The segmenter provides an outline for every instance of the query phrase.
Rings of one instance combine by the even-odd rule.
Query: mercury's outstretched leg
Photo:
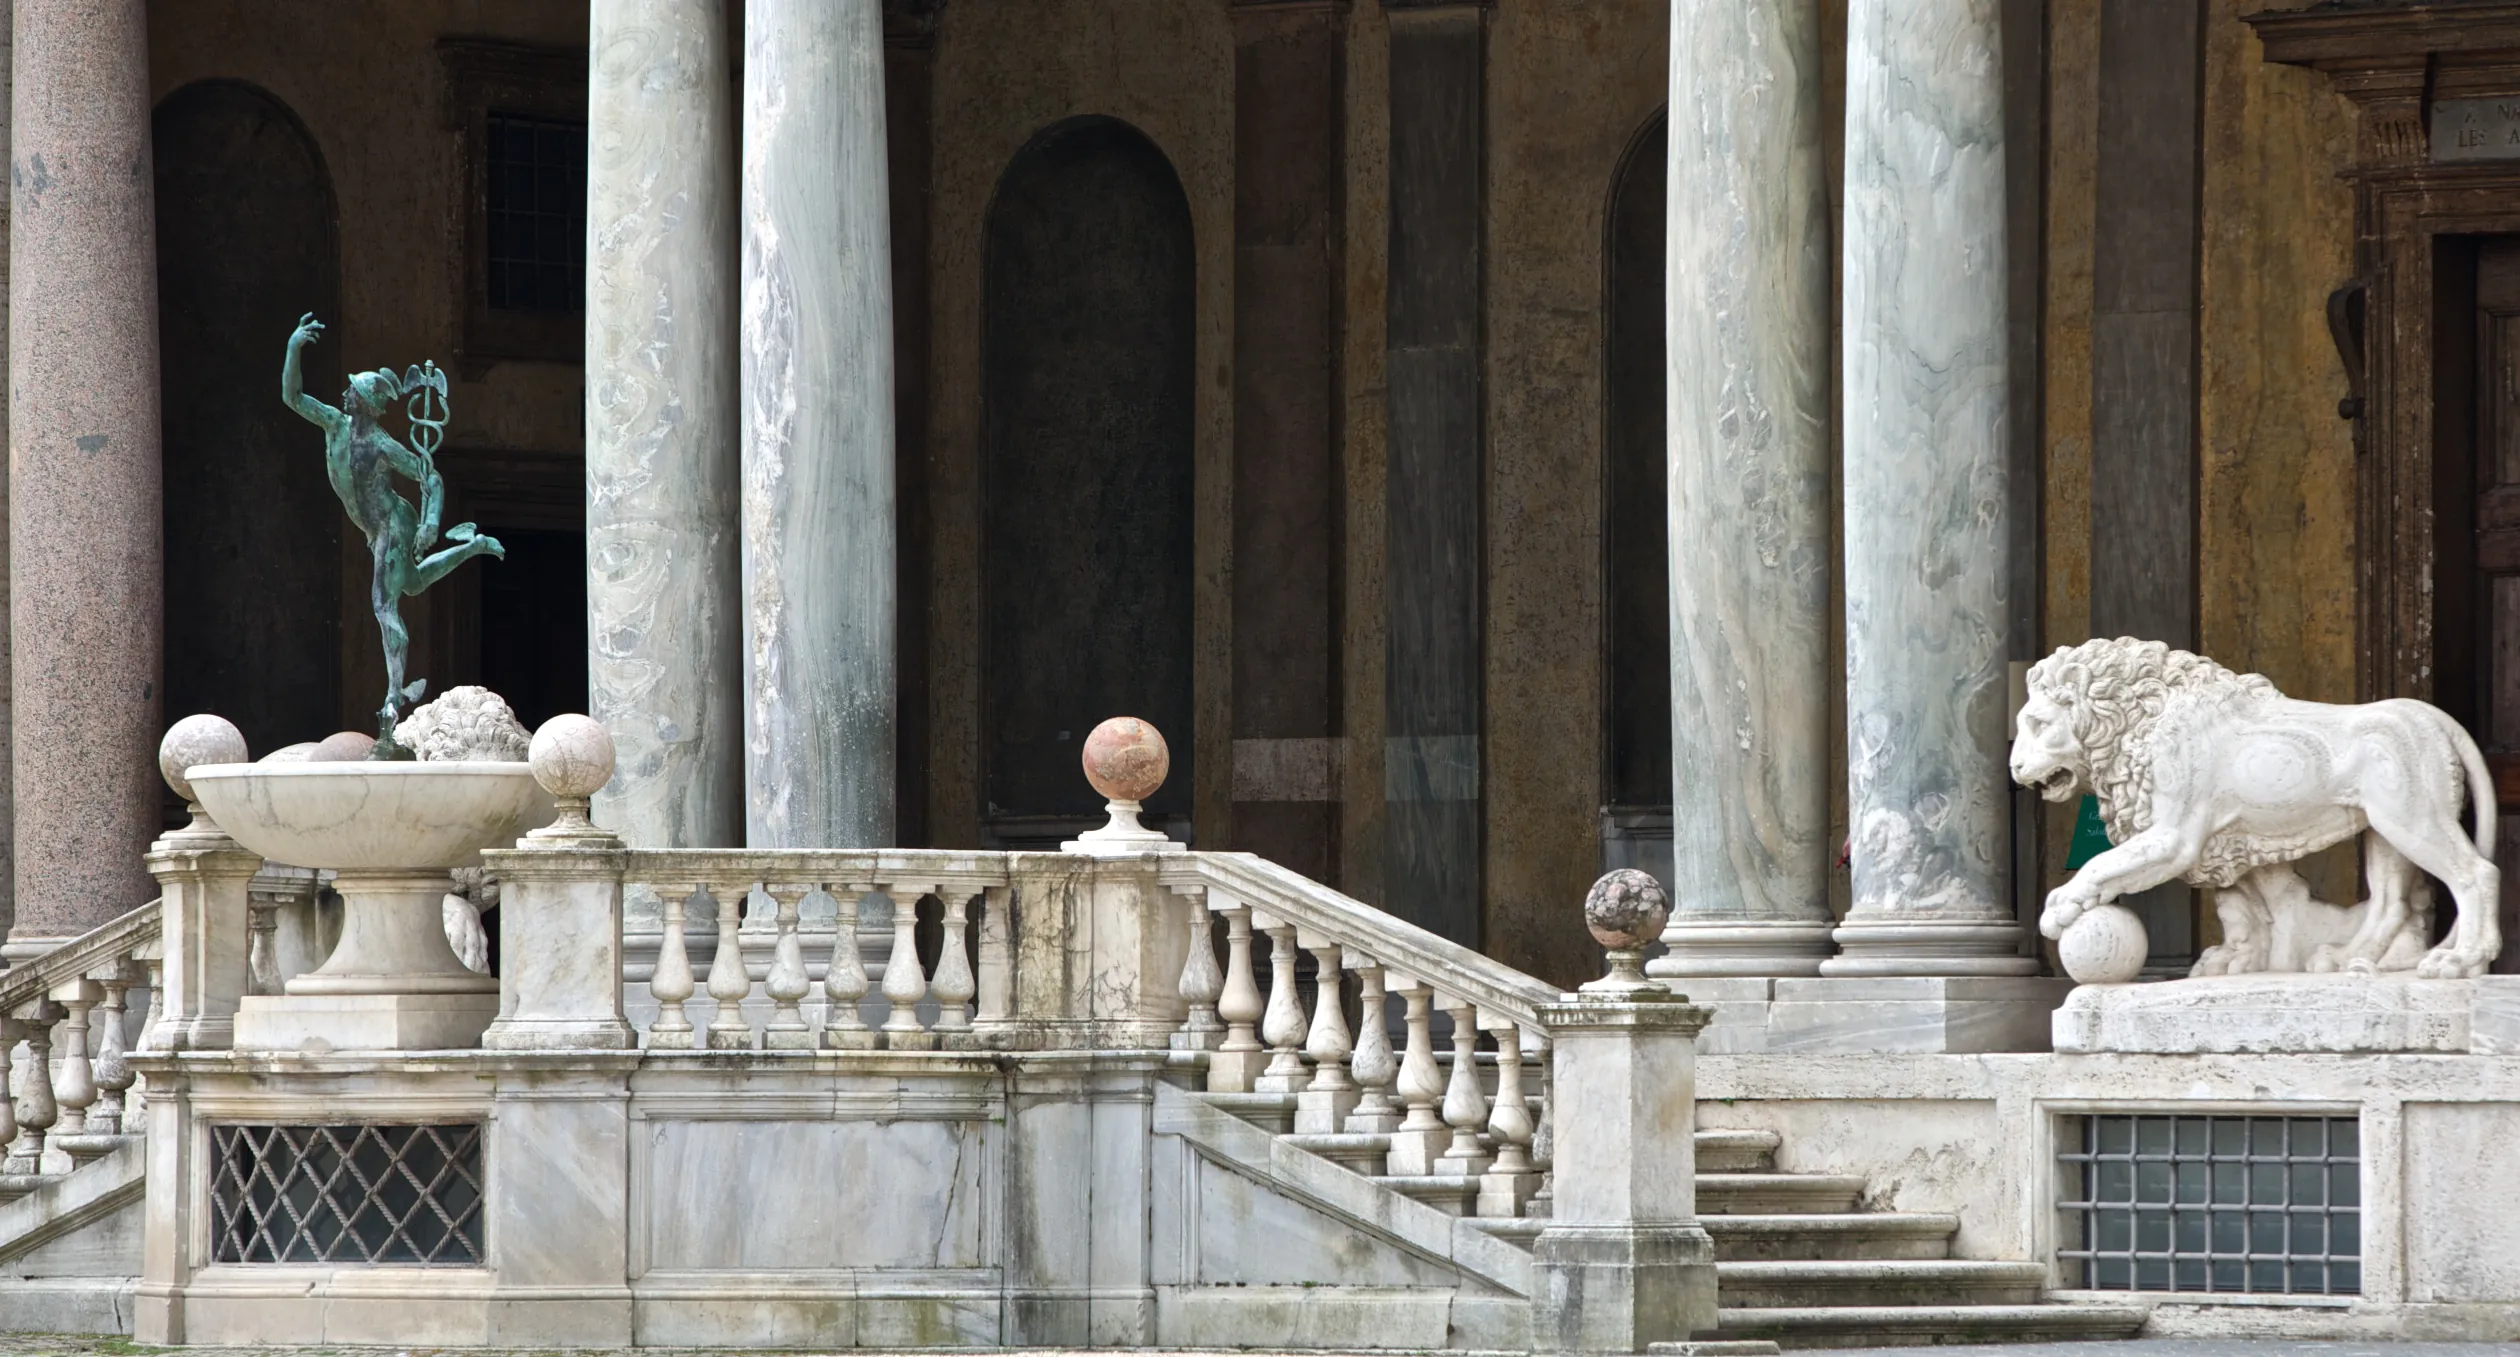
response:
[[[457,545],[440,551],[414,565],[401,591],[407,596],[416,596],[466,561],[478,555],[486,554],[500,559],[504,559],[504,547],[493,537],[475,536]]]

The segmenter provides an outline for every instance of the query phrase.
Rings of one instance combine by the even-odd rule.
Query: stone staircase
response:
[[[1846,1175],[1785,1173],[1773,1166],[1779,1137],[1766,1131],[1704,1130],[1696,1132],[1698,1212],[1718,1251],[1719,1327],[1708,1339],[1770,1339],[1785,1347],[1808,1348],[2130,1338],[2142,1328],[2147,1312],[2139,1306],[2040,1303],[2048,1271],[2036,1262],[1965,1260],[1948,1256],[1961,1221],[1954,1215],[1859,1210],[1864,1180]],[[1158,1127],[1199,1140],[1201,1152],[1265,1177],[1278,1190],[1308,1196],[1330,1213],[1393,1231],[1393,1238],[1504,1287],[1527,1288],[1529,1249],[1549,1221],[1539,1215],[1493,1218],[1470,1215],[1477,1180],[1375,1174],[1384,1136],[1291,1134],[1294,1100],[1286,1095],[1186,1093],[1185,1097],[1264,1134],[1267,1140],[1182,1117],[1159,1118]],[[1468,1244],[1468,1234],[1513,1246],[1512,1260]],[[1372,1188],[1387,1197],[1380,1212],[1364,1199]]]

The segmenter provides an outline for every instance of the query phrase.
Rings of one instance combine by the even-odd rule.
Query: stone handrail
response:
[[[1561,989],[1251,853],[1199,852],[1168,857],[1158,876],[1170,888],[1196,887],[1225,894],[1258,911],[1288,920],[1306,937],[1318,935],[1349,949],[1366,952],[1379,959],[1386,970],[1426,981],[1476,1005],[1486,1013],[1536,1027],[1538,1006],[1559,1001]]]
[[[63,943],[37,957],[24,960],[0,974],[0,1013],[12,1013],[22,1005],[48,997],[57,986],[87,978],[90,972],[133,957],[137,950],[158,940],[160,929],[160,901],[152,900],[80,936]]]

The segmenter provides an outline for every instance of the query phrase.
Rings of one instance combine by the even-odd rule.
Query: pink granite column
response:
[[[162,574],[156,276],[145,0],[14,0],[10,271],[10,624],[13,637],[15,916],[3,955],[24,956],[44,940],[74,936],[155,896],[141,856],[158,829]]]

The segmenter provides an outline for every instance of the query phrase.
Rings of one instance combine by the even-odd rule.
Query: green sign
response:
[[[2065,865],[2068,870],[2078,869],[2113,846],[2101,818],[2096,796],[2086,794],[2081,799]]]

